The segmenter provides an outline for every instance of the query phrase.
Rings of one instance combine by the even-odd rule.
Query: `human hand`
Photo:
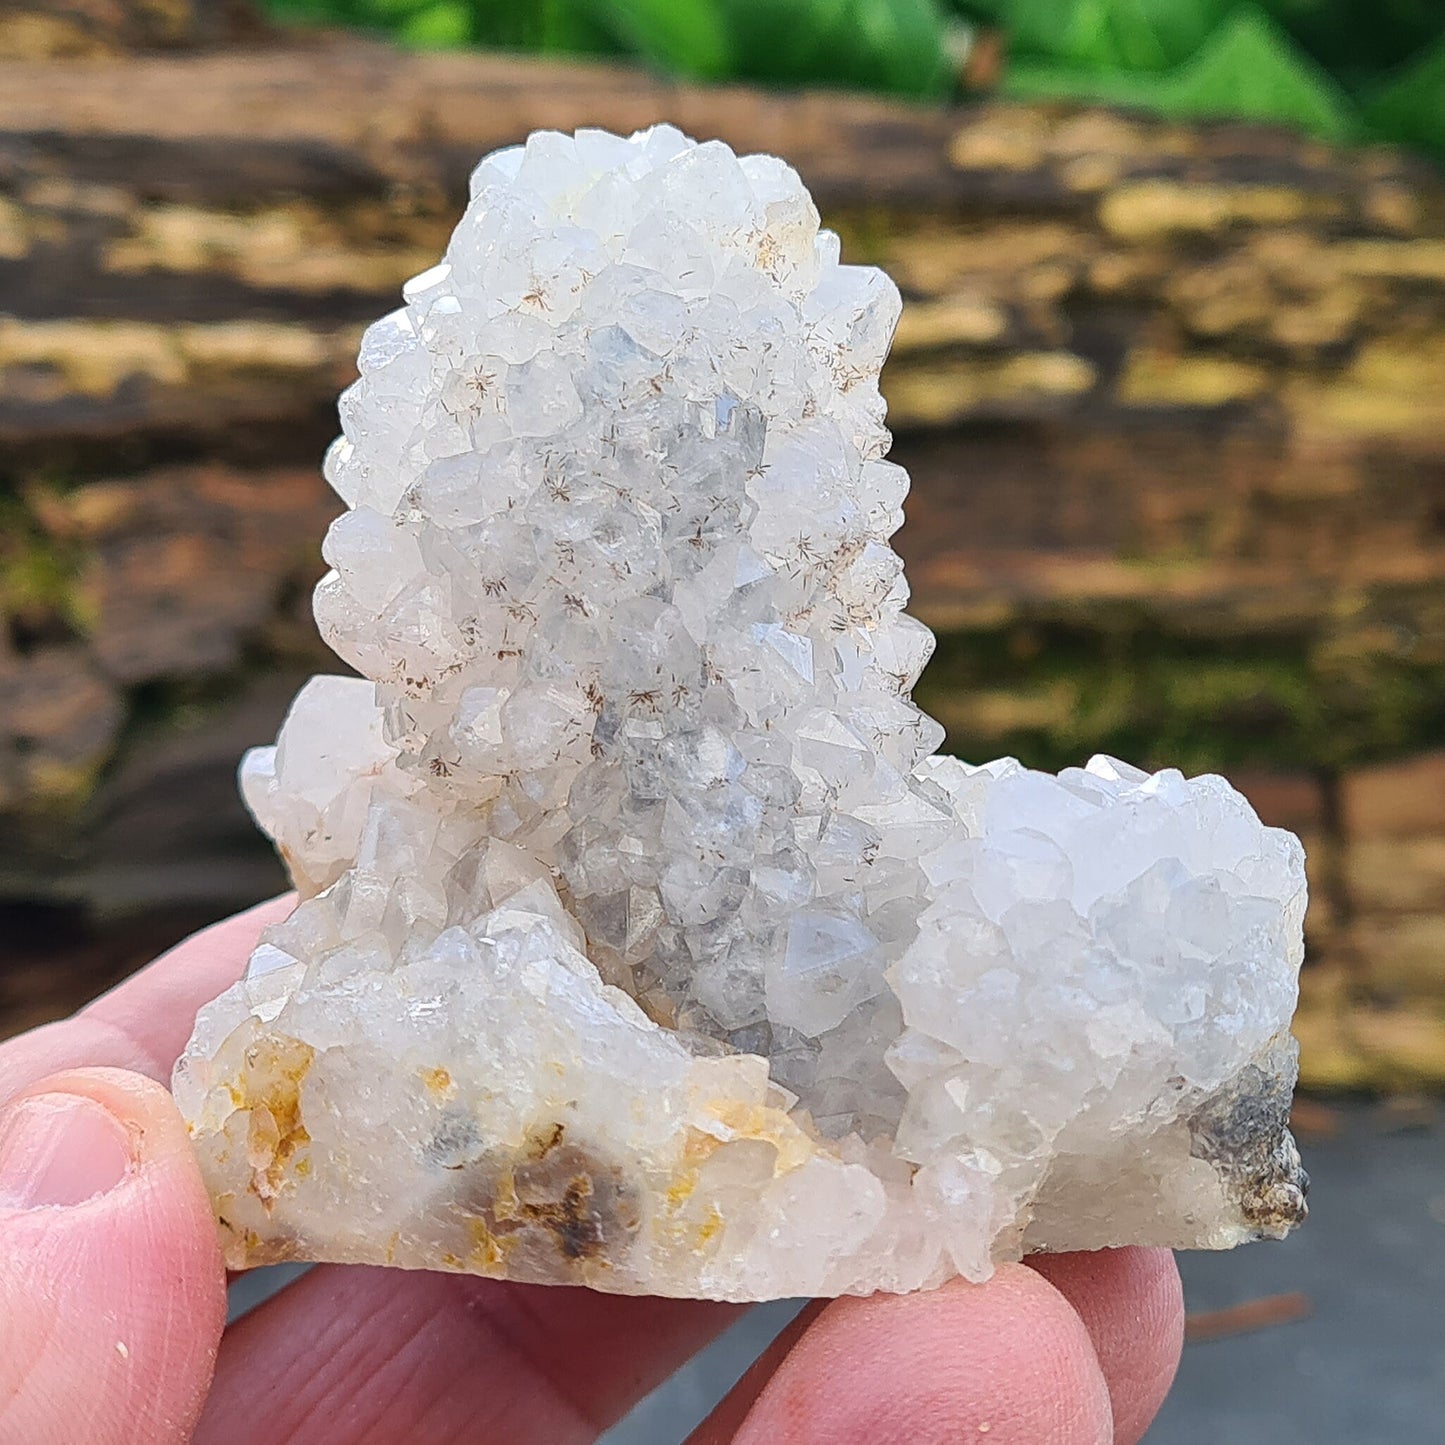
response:
[[[501,1440],[553,1445],[589,1442],[740,1313],[714,1302],[620,1297],[462,1276],[321,1265],[224,1332],[225,1280],[213,1217],[179,1114],[164,1087],[199,1006],[237,978],[261,928],[285,914],[291,900],[276,900],[203,931],[74,1016],[0,1045],[0,1445],[166,1445],[194,1438],[203,1445],[424,1445]],[[1003,1266],[985,1286],[956,1282],[932,1293],[819,1302],[802,1312],[694,1435],[688,1445],[920,1445],[978,1439],[998,1445],[1134,1445],[1166,1394],[1178,1360],[1184,1322],[1177,1272],[1167,1251],[1128,1249]]]

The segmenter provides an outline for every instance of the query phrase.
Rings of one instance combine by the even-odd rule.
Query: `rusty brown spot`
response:
[[[641,1222],[634,1194],[625,1185],[621,1171],[570,1140],[564,1125],[558,1121],[533,1130],[522,1149],[502,1163],[491,1155],[469,1172],[467,1196],[460,1202],[476,1222],[474,1247],[489,1264],[521,1254],[532,1256],[539,1268],[554,1274],[560,1262],[567,1269],[584,1263],[611,1264],[626,1247]]]
[[[249,1111],[246,1141],[246,1157],[251,1169],[251,1188],[269,1214],[295,1160],[295,1173],[301,1173],[298,1155],[311,1138],[301,1118],[301,1085],[314,1060],[314,1050],[301,1041],[279,1038],[247,1050],[235,1092],[239,1094],[238,1106]]]
[[[542,1159],[562,1142],[565,1135],[565,1126],[559,1122],[552,1126],[551,1130],[546,1132],[545,1137],[539,1137],[535,1140],[536,1158]]]
[[[571,1260],[597,1258],[605,1251],[609,1224],[607,1191],[598,1189],[591,1163],[583,1152],[565,1145],[546,1143],[536,1157],[514,1167],[493,1201],[499,1237],[515,1229],[532,1227],[550,1235],[564,1258]]]
[[[602,1214],[593,1207],[594,1185],[591,1175],[583,1171],[575,1174],[567,1180],[560,1197],[522,1198],[514,1195],[505,1214],[499,1214],[499,1223],[515,1222],[540,1227],[552,1233],[562,1254],[569,1259],[595,1258],[603,1252],[607,1240]]]
[[[278,1231],[274,1236],[264,1237],[253,1228],[236,1223],[223,1212],[217,1215],[224,1260],[228,1268],[247,1268],[284,1262],[296,1258],[297,1237],[289,1230]]]

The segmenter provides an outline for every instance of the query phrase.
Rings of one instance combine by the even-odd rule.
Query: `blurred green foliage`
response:
[[[1293,124],[1332,141],[1352,140],[1359,130],[1358,117],[1346,91],[1263,12],[1248,7],[1226,18],[1188,57],[1164,70],[1100,63],[1063,69],[1045,59],[1019,62],[1009,71],[1006,88],[1015,95],[1044,97],[1062,95],[1139,107],[1177,116],[1230,116]],[[1145,38],[1156,33],[1143,28],[1116,52],[1146,53]]]
[[[1066,96],[1134,106],[1182,117],[1238,117],[1291,124],[1332,141],[1381,139],[1408,143],[1445,156],[1445,5],[1439,0],[1093,0],[960,0],[959,8],[1000,26],[1010,37],[1012,60],[1004,81],[1004,91],[1021,96]]]
[[[1239,117],[1290,124],[1333,141],[1395,140],[1445,157],[1445,0],[265,0],[278,18],[381,30],[412,46],[435,48],[483,46],[553,54],[599,54],[629,57],[686,78],[861,87],[923,99],[945,98],[965,87],[970,39],[985,28],[1002,33],[1008,51],[999,86],[1005,95],[1101,100],[1181,117]]]
[[[1231,636],[1226,652],[1209,636],[1163,630],[1144,619],[1122,619],[1112,632],[1050,618],[1022,621],[997,631],[944,633],[915,693],[915,701],[947,727],[950,748],[965,757],[1012,755],[1050,771],[1072,765],[1097,749],[1153,766],[1174,765],[1189,771],[1250,768],[1349,767],[1410,751],[1439,738],[1445,728],[1445,671],[1407,657],[1341,650],[1307,635]]]

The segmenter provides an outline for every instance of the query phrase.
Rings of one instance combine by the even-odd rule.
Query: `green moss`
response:
[[[74,584],[81,563],[76,549],[45,533],[21,498],[0,492],[0,624],[24,631],[63,632],[84,630]]]
[[[843,253],[852,264],[885,264],[892,246],[901,229],[906,229],[908,220],[897,211],[879,206],[830,209],[823,222],[839,235]]]
[[[946,635],[918,690],[918,700],[949,729],[949,748],[972,759],[1011,753],[1029,764],[1052,769],[1079,763],[1093,751],[1106,751],[1146,765],[1173,764],[1195,771],[1236,767],[1338,768],[1438,744],[1445,736],[1445,667],[1377,653],[1352,654],[1343,666],[1337,647],[1324,647],[1308,637],[1252,639],[1177,636],[1146,625],[1106,630],[1038,619],[995,631]]]

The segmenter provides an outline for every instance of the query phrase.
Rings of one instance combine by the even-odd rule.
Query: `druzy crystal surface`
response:
[[[1303,1215],[1303,1179],[1285,1123],[1295,1064],[1290,1036],[1306,892],[1299,842],[1261,822],[1222,778],[1145,773],[1104,757],[1052,777],[1004,760],[976,768],[936,753],[942,733],[909,696],[933,639],[905,610],[907,586],[889,539],[901,523],[907,475],[890,461],[878,378],[901,303],[880,270],[846,265],[791,168],[659,127],[634,136],[541,134],[484,160],[444,261],[406,286],[405,305],[368,330],[326,474],[349,508],[329,531],[315,611],[325,638],[361,677],[316,677],[298,696],[275,747],[252,751],[241,769],[245,798],[288,862],[302,901],[254,952],[245,979],[203,1010],[175,1080],[235,1267],[287,1258],[382,1262],[638,1292],[745,1299],[924,1288],[1026,1253],[1137,1242],[1214,1247],[1284,1232]]]

